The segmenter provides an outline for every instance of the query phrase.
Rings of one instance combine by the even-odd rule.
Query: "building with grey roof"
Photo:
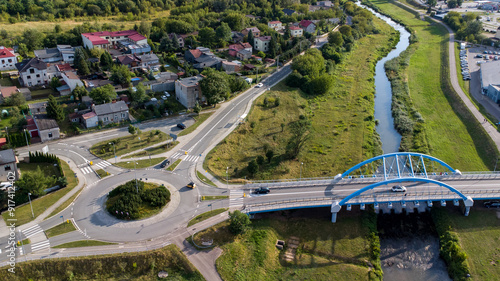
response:
[[[129,119],[128,107],[124,101],[119,101],[117,102],[109,103],[98,105],[94,105],[92,108],[93,112],[97,115],[98,121],[104,125],[111,123],[118,123],[130,120]]]
[[[8,176],[9,178],[9,173],[15,175],[15,179],[16,181],[19,177],[19,172],[17,168],[18,159],[17,158],[13,150],[14,149],[9,149],[5,150],[1,150],[0,153],[0,180],[3,181],[7,181]]]
[[[62,57],[60,51],[56,48],[46,48],[44,49],[38,50],[34,50],[34,55],[41,60],[47,63],[52,63],[62,61]]]
[[[16,68],[18,69],[19,73],[19,81],[22,86],[27,86],[29,87],[37,85],[42,85],[48,83],[49,79],[47,72],[47,64],[43,61],[38,58],[33,58],[31,59],[26,59],[21,62],[16,64]]]
[[[206,100],[201,91],[199,83],[203,78],[202,74],[196,76],[179,79],[175,82],[175,88],[176,98],[181,104],[187,108],[192,108],[197,104],[195,102],[204,103]]]
[[[60,138],[60,130],[58,125],[56,121],[53,119],[48,118],[45,114],[39,114],[34,116],[34,120],[37,128],[38,130],[38,135],[40,138],[42,142],[58,139]]]
[[[499,104],[500,98],[500,61],[493,61],[491,62],[484,63],[480,65],[480,76],[482,92],[485,96],[486,95],[495,102]]]

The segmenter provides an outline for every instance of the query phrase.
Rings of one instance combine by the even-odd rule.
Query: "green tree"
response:
[[[24,172],[19,180],[15,184],[19,191],[20,195],[25,195],[27,198],[27,194],[29,193],[33,194],[31,196],[36,198],[45,194],[45,189],[52,187],[56,183],[56,179],[53,177],[47,177],[41,170],[39,166],[35,171]]]
[[[206,77],[200,81],[200,87],[203,94],[207,99],[208,104],[215,104],[220,101],[229,93],[230,93],[230,89],[229,84],[224,73],[212,69],[208,69],[206,73]]]
[[[229,13],[228,15],[224,17],[223,21],[227,22],[231,30],[241,31],[245,26],[245,17],[241,14],[233,12],[234,13]]]
[[[110,70],[113,65],[113,60],[110,54],[106,51],[105,51],[101,54],[100,59],[100,63],[101,67],[105,70]]]
[[[248,34],[247,40],[250,45],[254,48],[254,36],[252,30],[250,30]]]
[[[343,38],[341,33],[337,31],[333,31],[335,32],[330,32],[328,35],[328,42],[331,44],[338,46],[342,46],[344,42]]]
[[[427,5],[428,3],[429,7],[433,7],[437,4],[437,0],[427,0]]]
[[[110,78],[115,84],[126,85],[130,84],[131,78],[131,73],[127,66],[123,65],[114,65],[111,70],[112,74]]]
[[[223,22],[222,22],[220,26],[216,29],[215,33],[217,38],[222,41],[227,41],[225,42],[231,41],[231,29],[227,23]]]
[[[257,173],[259,167],[258,164],[255,159],[250,161],[249,162],[249,163],[247,167],[248,172],[249,172],[251,176],[255,175],[255,173]]]
[[[292,63],[292,69],[296,70],[303,76],[308,76],[312,78],[319,76],[323,71],[325,67],[325,62],[323,57],[321,53],[318,49],[308,49],[303,56],[299,56],[294,59]]]
[[[270,163],[274,155],[274,151],[273,150],[269,150],[266,152],[266,156],[267,158],[269,163]]]
[[[311,80],[305,87],[306,87],[306,91],[310,94],[317,95],[321,95],[325,94],[333,87],[334,81],[330,75],[327,74],[323,74]]]
[[[291,159],[295,159],[299,154],[304,146],[311,136],[310,131],[312,127],[310,121],[306,119],[302,119],[291,123],[290,125],[290,130],[291,136],[288,141],[286,147],[286,152],[287,156]]]
[[[78,65],[77,69],[79,74],[82,75],[89,75],[90,73],[90,69],[87,61],[84,57],[80,57],[78,60]]]
[[[64,120],[65,116],[64,111],[60,104],[57,101],[54,96],[50,95],[49,94],[49,98],[46,110],[47,112],[47,116],[54,119],[58,122],[62,122]]]
[[[6,99],[5,103],[8,105],[13,106],[20,106],[26,103],[26,100],[23,93],[17,92],[16,92]]]
[[[200,29],[198,36],[198,39],[202,45],[211,47],[216,40],[216,35],[215,31],[211,28],[207,27]]]
[[[200,113],[202,109],[201,105],[197,102],[196,101],[195,107],[194,105],[193,111],[198,114]]]
[[[273,33],[269,44],[269,53],[271,58],[275,58],[278,52],[278,50],[279,46],[278,46],[276,37]]]
[[[251,223],[251,222],[248,216],[238,210],[233,211],[235,212],[229,212],[230,222],[229,229],[232,233],[236,235],[242,233],[244,233],[248,227]]]
[[[109,103],[110,102],[114,99],[116,98],[116,93],[113,86],[109,84],[107,84],[107,85],[92,89],[89,95],[94,101],[97,104]]]
[[[140,34],[144,35],[144,36],[149,38],[151,31],[151,23],[143,21],[141,21],[140,25],[137,30]]]
[[[73,91],[72,90],[72,94],[75,100],[77,99],[81,101],[83,96],[87,96],[89,94],[85,87],[77,85]]]
[[[43,32],[39,32],[38,30],[34,29],[27,29],[23,32],[22,37],[22,41],[28,48],[31,51],[42,48],[43,44],[42,45],[45,36]]]
[[[49,83],[49,85],[54,91],[59,87],[62,85],[59,78],[55,76],[54,76]]]
[[[136,86],[136,90],[135,91],[131,89],[129,90],[133,101],[139,104],[142,103],[147,100],[146,89],[146,88],[141,82]]]
[[[128,132],[133,135],[135,135],[137,132],[137,128],[131,124],[129,124],[128,128]]]

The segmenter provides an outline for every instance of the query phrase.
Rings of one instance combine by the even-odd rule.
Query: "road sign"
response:
[[[42,150],[43,153],[48,153],[49,149],[47,145],[43,147]]]
[[[174,141],[176,141],[177,137],[178,136],[172,133],[168,134],[173,138]]]

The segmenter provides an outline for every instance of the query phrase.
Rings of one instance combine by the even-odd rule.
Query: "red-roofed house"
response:
[[[256,37],[260,37],[261,33],[261,31],[256,27],[249,27],[251,28],[246,28],[240,32],[245,36],[247,36],[250,30],[251,30],[254,37],[254,38]]]
[[[195,63],[197,58],[198,58],[203,54],[201,50],[197,49],[193,49],[191,50],[187,50],[185,53],[185,58],[188,62],[193,63]]]
[[[5,46],[0,46],[0,71],[7,70],[12,70],[16,69],[15,63],[16,64],[17,63],[17,59],[14,53],[13,49],[4,47]]]
[[[268,23],[268,27],[274,29],[275,31],[279,31],[283,29],[282,23],[279,21],[271,21],[269,22]]]
[[[254,38],[254,46],[256,50],[266,52],[269,50],[269,46],[271,38],[271,36],[260,36],[262,37],[258,37]]]
[[[250,52],[252,52],[253,49],[251,45],[248,43],[247,42],[243,43],[240,42],[240,43],[230,45],[228,49],[229,55],[234,56],[232,57],[237,57],[237,53],[242,50],[246,50]]]
[[[10,86],[12,87],[5,87],[0,89],[0,103],[2,103],[13,94],[21,91],[15,86]]]
[[[292,37],[298,37],[303,36],[303,29],[299,27],[295,26],[290,26],[289,29]]]
[[[316,26],[312,21],[308,20],[303,20],[299,23],[299,27],[300,27],[306,32],[310,33],[314,33],[316,29]]]
[[[136,31],[134,30],[128,30],[124,31],[115,31],[113,32],[109,31],[105,31],[89,33],[83,33],[81,34],[84,46],[90,49],[97,48],[108,48],[115,45],[118,41],[127,40],[133,41],[136,45],[142,45],[147,44],[147,39]]]

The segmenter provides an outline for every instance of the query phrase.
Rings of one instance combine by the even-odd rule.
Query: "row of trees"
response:
[[[207,99],[209,105],[215,104],[221,101],[230,97],[232,93],[244,90],[249,87],[248,83],[241,77],[229,75],[211,68],[208,68],[202,72],[205,78],[200,81],[200,87],[203,94]]]
[[[481,40],[485,38],[485,36],[481,35],[482,29],[482,24],[477,15],[473,13],[466,13],[464,18],[460,13],[456,12],[449,12],[444,18],[444,22],[448,24],[456,33],[458,39],[467,41],[473,43],[480,43]]]

